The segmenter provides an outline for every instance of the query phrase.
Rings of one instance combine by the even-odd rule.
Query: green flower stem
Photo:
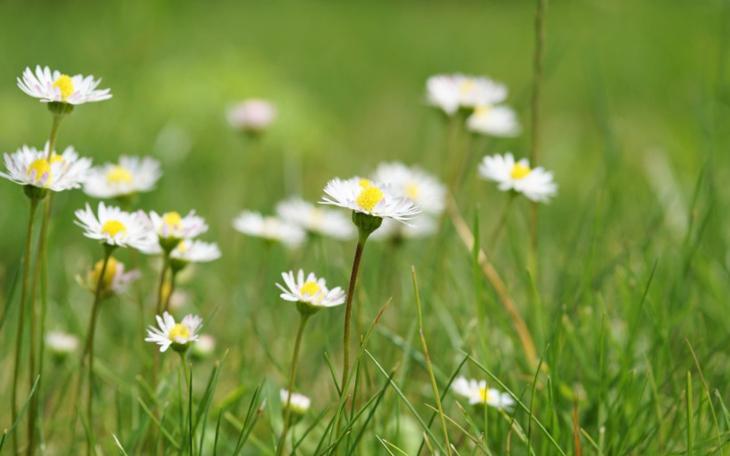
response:
[[[162,269],[161,269],[159,282],[158,287],[158,296],[156,310],[156,316],[162,313],[164,303],[164,299],[163,292],[167,270],[169,269],[170,263],[170,254],[164,252]]]
[[[18,415],[17,400],[18,391],[17,388],[20,366],[20,358],[22,349],[24,322],[27,295],[28,291],[28,282],[30,270],[31,243],[36,210],[38,205],[38,199],[30,198],[30,208],[26,234],[26,238],[22,260],[23,268],[23,273],[21,289],[21,296],[19,309],[18,326],[16,337],[16,346],[14,364],[12,393],[11,394],[11,422],[15,423]],[[17,432],[14,427],[13,432],[13,444],[14,454],[17,454],[18,446]]]
[[[50,134],[49,133],[48,147],[46,159],[49,160],[55,149],[57,139],[57,135],[60,124],[65,114],[54,113]]]
[[[346,300],[344,323],[343,352],[343,368],[341,386],[341,394],[343,397],[346,393],[346,387],[349,375],[350,345],[350,332],[352,312],[352,306],[358,274],[367,236],[361,234],[356,247],[351,273]]]
[[[515,198],[515,192],[510,192],[507,200],[502,210],[502,212],[494,229],[490,238],[489,243],[487,247],[487,252],[492,255],[497,242],[502,231],[506,223],[509,213],[512,204]]]
[[[185,383],[187,391],[187,431],[185,428],[186,420],[183,420],[181,424],[181,436],[187,436],[186,442],[182,443],[181,448],[187,446],[189,451],[189,455],[193,456],[193,434],[192,411],[192,368],[188,369],[186,357],[186,351],[178,351],[181,362],[182,372],[185,379]]]
[[[177,271],[171,270],[170,279],[170,288],[168,294],[165,296],[163,310],[166,313],[169,309],[171,298],[175,290]]]
[[[301,343],[305,327],[311,314],[302,313],[298,330],[296,337],[291,363],[290,374],[287,390],[288,394],[286,403],[284,407],[283,426],[277,449],[277,456],[282,455],[285,446],[286,438],[290,426],[291,410],[291,398],[293,394],[295,380]]]

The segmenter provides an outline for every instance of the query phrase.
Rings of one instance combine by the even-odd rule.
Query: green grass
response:
[[[528,274],[528,204],[516,200],[505,230],[489,257],[533,337],[541,369],[529,360],[502,302],[448,218],[438,236],[397,246],[367,242],[352,324],[356,340],[367,333],[366,345],[352,354],[358,393],[353,407],[338,400],[344,307],[315,315],[306,327],[296,388],[312,398],[312,410],[289,433],[300,454],[326,454],[337,443],[341,454],[415,454],[425,436],[422,454],[445,453],[444,425],[458,454],[571,455],[583,455],[729,453],[730,335],[730,198],[728,42],[730,3],[718,0],[702,2],[611,1],[554,1],[548,6],[542,164],[554,171],[561,190],[556,199],[540,209],[539,272]],[[97,330],[94,440],[103,454],[185,453],[192,442],[195,454],[273,454],[281,424],[278,389],[286,384],[298,316],[294,306],[280,300],[274,284],[283,270],[303,268],[323,274],[330,284],[346,287],[355,244],[322,240],[293,252],[238,235],[230,220],[244,207],[271,213],[276,202],[294,192],[315,201],[329,177],[369,173],[381,159],[416,163],[443,177],[455,156],[448,156],[443,118],[423,103],[424,80],[433,73],[459,71],[488,75],[507,83],[526,132],[517,138],[473,142],[468,175],[456,198],[464,218],[486,249],[506,196],[476,177],[475,162],[485,154],[508,151],[528,155],[533,2],[198,2],[122,2],[4,2],[0,7],[0,151],[12,151],[24,143],[40,146],[48,135],[51,119],[44,107],[15,88],[15,79],[25,66],[39,64],[100,76],[114,94],[112,101],[79,107],[61,126],[59,146],[72,145],[99,163],[122,154],[153,154],[163,162],[164,175],[157,189],[139,200],[143,209],[197,209],[212,226],[205,238],[220,243],[224,258],[184,274],[180,286],[190,298],[179,314],[198,312],[218,344],[213,358],[193,362],[193,435],[184,430],[187,402],[179,389],[180,362],[172,352],[163,355],[157,391],[151,385],[154,347],[143,341],[145,326],[152,323],[159,264],[123,251],[120,259],[141,268],[144,277],[129,295],[104,301]],[[73,224],[73,212],[89,199],[76,190],[55,197],[49,248],[49,295],[47,329],[64,329],[84,338],[93,297],[75,281],[103,252]],[[18,277],[28,202],[17,185],[0,182],[0,304],[5,320],[0,333],[0,429],[11,429],[9,406],[19,289]],[[78,356],[57,363],[48,356],[39,390],[46,454],[83,454],[87,438],[80,419],[72,430]],[[275,100],[282,116],[257,149],[227,128],[223,111],[232,102],[253,95]],[[447,387],[458,373],[513,393],[518,403],[511,414],[473,409]],[[422,316],[421,328],[410,268],[415,266]],[[31,384],[22,370],[21,410]],[[25,442],[27,411],[18,429]],[[345,432],[336,442],[337,419]],[[0,438],[3,455],[11,442]]]

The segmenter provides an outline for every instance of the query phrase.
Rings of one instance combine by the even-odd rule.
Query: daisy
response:
[[[299,226],[313,234],[319,234],[332,237],[336,239],[345,240],[353,238],[355,233],[351,221],[339,211],[318,207],[298,197],[293,197],[277,204],[276,210],[279,217],[283,220]]]
[[[87,202],[85,209],[80,209],[75,212],[76,219],[75,223],[83,229],[86,237],[102,241],[106,246],[123,247],[131,247],[143,251],[150,249],[150,244],[156,241],[147,228],[147,225],[139,213],[134,214],[123,211],[117,207],[107,206],[100,202],[96,215]]]
[[[61,331],[55,330],[57,331],[49,331],[46,335],[45,339],[46,345],[50,351],[57,355],[62,357],[76,351],[79,345],[79,341],[77,337],[71,334]]]
[[[504,106],[485,105],[478,105],[467,119],[467,129],[473,132],[486,135],[505,137],[509,137],[516,136],[520,131],[520,127],[515,113],[511,108]]]
[[[72,146],[67,147],[62,154],[48,154],[48,143],[42,151],[25,145],[12,154],[4,154],[6,172],[0,172],[0,176],[21,185],[46,189],[57,192],[80,187],[84,181],[91,166],[91,160],[87,158],[80,158]]]
[[[317,278],[314,273],[310,273],[305,277],[304,271],[300,269],[295,277],[294,271],[281,273],[284,285],[277,283],[276,285],[282,292],[280,296],[284,301],[295,302],[305,307],[302,310],[308,310],[312,312],[328,307],[334,307],[345,303],[345,292],[339,287],[328,289],[324,278]]]
[[[474,108],[480,105],[487,104],[492,105],[503,101],[507,96],[507,90],[505,86],[487,78],[457,74],[451,75],[438,75],[430,77],[427,81],[427,99],[429,104],[439,107],[448,115],[452,115],[462,108]]]
[[[306,414],[310,407],[312,401],[308,397],[302,394],[294,392],[290,394],[287,390],[282,388],[280,391],[280,397],[283,407],[289,407],[290,411],[298,415],[302,415]]]
[[[417,239],[427,237],[433,235],[437,229],[437,224],[433,217],[425,214],[420,214],[411,220],[409,225],[398,223],[392,220],[384,220],[381,226],[371,234],[372,239],[382,241],[387,240],[400,241],[406,239]]]
[[[138,270],[133,270],[127,271],[125,265],[117,260],[112,256],[110,256],[108,262],[101,284],[101,293],[104,297],[121,294],[127,291],[131,283],[140,278],[141,274]],[[103,268],[103,260],[99,260],[87,274],[85,279],[77,278],[81,285],[94,293],[99,282],[99,277]]]
[[[393,162],[391,163],[381,163],[377,168],[373,176],[375,181],[380,182],[388,186],[395,195],[401,197],[409,199],[425,212],[438,215],[444,210],[446,189],[438,179],[417,167],[409,167],[401,163]]]
[[[161,175],[160,162],[150,157],[123,156],[119,157],[119,163],[108,163],[101,166],[92,168],[84,185],[84,191],[87,195],[97,198],[110,198],[126,196],[138,193],[151,191]]]
[[[174,264],[176,260],[185,264],[190,263],[197,263],[210,262],[219,259],[221,255],[220,249],[216,243],[212,243],[196,240],[187,239],[181,241],[171,252],[170,256]]]
[[[239,103],[230,108],[227,113],[227,119],[232,128],[249,133],[260,133],[266,129],[277,117],[277,111],[275,106],[268,101],[260,99],[250,99]]]
[[[168,252],[176,247],[182,239],[188,239],[196,237],[208,230],[208,226],[203,218],[197,215],[194,210],[183,217],[179,213],[174,211],[160,214],[152,210],[148,215],[143,212],[140,214],[147,220],[149,229],[153,231],[158,240],[149,253],[160,253],[164,250]]]
[[[102,80],[90,76],[77,75],[69,76],[56,70],[52,71],[49,67],[36,66],[35,73],[27,67],[20,78],[17,78],[17,85],[25,93],[45,103],[50,103],[54,102],[75,105],[106,100],[112,97],[109,89],[96,89]]]
[[[402,222],[407,222],[420,211],[412,201],[406,198],[395,195],[390,188],[367,179],[355,177],[347,180],[336,178],[329,181],[324,189],[325,195],[319,204],[333,205],[349,209],[355,212],[379,218],[390,218]]]
[[[538,202],[546,202],[557,193],[557,186],[554,182],[552,173],[545,170],[541,167],[531,168],[528,159],[516,161],[510,152],[503,155],[485,156],[479,167],[479,174],[484,179],[497,182],[500,191],[512,191],[524,194],[528,199]]]
[[[236,230],[246,235],[263,238],[267,240],[281,242],[290,247],[296,247],[300,245],[304,242],[306,235],[305,231],[298,226],[284,221],[276,217],[268,216],[264,216],[259,213],[251,211],[243,211],[239,216],[234,219],[233,225]]]
[[[197,343],[193,347],[192,354],[199,358],[206,358],[213,354],[215,350],[216,344],[215,338],[208,334],[201,334],[198,339]]]
[[[147,332],[146,342],[152,342],[160,345],[160,352],[164,352],[171,346],[175,351],[182,352],[186,351],[190,344],[198,340],[198,332],[202,325],[202,320],[199,316],[187,314],[180,323],[176,323],[174,318],[169,313],[165,312],[162,316],[156,316],[158,327],[150,326]]]
[[[487,384],[485,380],[468,380],[463,377],[459,377],[452,383],[452,389],[458,394],[468,399],[470,405],[481,405],[485,404],[498,409],[504,409],[508,410],[513,406],[515,402],[511,395],[492,388],[487,388]]]

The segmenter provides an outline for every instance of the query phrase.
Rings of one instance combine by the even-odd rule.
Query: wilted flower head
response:
[[[314,273],[310,273],[305,277],[304,271],[300,269],[295,277],[294,271],[281,273],[284,285],[277,283],[276,285],[282,292],[280,296],[284,301],[297,302],[300,312],[313,313],[325,307],[334,307],[343,304],[345,300],[345,292],[339,287],[328,289],[324,278],[317,278]]]
[[[148,250],[156,240],[151,234],[144,219],[138,214],[134,214],[123,211],[117,207],[109,206],[99,203],[96,215],[87,202],[85,209],[80,209],[75,212],[76,219],[75,223],[84,229],[84,235],[89,238],[99,240],[108,246],[129,247],[144,251]]]
[[[131,283],[138,279],[141,275],[138,270],[127,271],[123,263],[110,256],[102,279],[100,284],[101,288],[100,292],[102,297],[108,297],[114,295],[118,295],[127,291]],[[78,277],[77,279],[82,286],[93,293],[95,293],[103,267],[103,260],[99,260],[90,271],[89,270],[84,278]]]
[[[510,152],[503,155],[485,156],[479,167],[479,174],[484,179],[496,182],[500,191],[512,191],[524,194],[528,199],[538,202],[546,202],[557,193],[557,185],[554,183],[552,173],[545,170],[541,167],[531,168],[528,159],[516,161]]]
[[[86,76],[78,74],[71,77],[56,70],[52,71],[49,67],[36,66],[35,73],[30,68],[26,68],[23,73],[17,80],[18,87],[27,94],[45,103],[54,102],[76,105],[110,99],[112,96],[109,89],[96,89],[101,81],[90,75]]]
[[[91,160],[87,158],[80,158],[72,146],[67,147],[62,154],[48,153],[48,143],[43,150],[38,150],[32,147],[23,146],[12,154],[4,153],[6,172],[0,172],[0,176],[21,185],[51,190],[56,192],[80,187],[86,178],[91,166]]]
[[[260,99],[250,99],[241,102],[230,108],[227,113],[227,118],[230,125],[235,129],[250,133],[261,133],[276,119],[277,113],[275,106],[271,102]]]
[[[107,198],[122,197],[152,190],[161,175],[160,162],[150,157],[123,156],[119,158],[119,163],[108,163],[91,169],[84,185],[84,192],[90,196],[103,199]]]
[[[296,415],[302,416],[306,414],[310,408],[311,402],[310,398],[302,394],[295,392],[291,393],[291,398],[289,398],[290,394],[286,389],[280,389],[280,398],[282,403],[282,407],[286,407],[288,402],[290,411]]]
[[[148,335],[144,341],[156,343],[160,346],[160,352],[165,352],[171,345],[175,351],[183,352],[186,351],[191,343],[197,341],[199,337],[198,332],[202,325],[202,319],[195,315],[186,315],[180,323],[176,323],[174,318],[168,313],[164,312],[163,316],[156,316],[158,327],[150,326],[147,331]]]
[[[398,162],[391,162],[379,164],[374,174],[374,180],[383,183],[397,196],[409,199],[423,211],[432,214],[439,214],[444,210],[446,190],[444,185],[435,177],[417,167],[410,167]]]
[[[264,216],[259,213],[251,211],[243,211],[233,220],[233,225],[236,230],[242,233],[250,236],[259,237],[267,240],[280,242],[290,247],[296,247],[300,245],[304,242],[306,235],[305,231],[298,226],[275,217],[269,216]]]
[[[312,233],[331,237],[342,240],[350,239],[354,236],[355,231],[350,220],[339,211],[318,207],[298,197],[293,197],[277,204],[276,211],[280,218],[285,221],[295,224]]]
[[[508,393],[504,393],[492,388],[487,388],[487,384],[485,380],[468,380],[463,377],[459,377],[452,383],[452,389],[458,394],[468,399],[470,404],[475,405],[480,405],[485,404],[500,409],[510,409],[514,404],[514,400]]]

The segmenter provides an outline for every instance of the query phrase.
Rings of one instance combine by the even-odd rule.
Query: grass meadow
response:
[[[197,314],[216,345],[207,353],[194,347],[181,357],[144,340],[154,323],[163,261],[128,248],[115,250],[113,256],[141,274],[125,291],[100,301],[93,354],[93,413],[87,414],[88,362],[82,355],[96,294],[80,284],[105,251],[75,223],[74,211],[99,202],[79,189],[54,193],[44,255],[38,255],[42,209],[37,211],[32,253],[31,271],[43,262],[40,282],[22,306],[23,258],[29,202],[20,185],[0,179],[0,454],[47,454],[326,455],[725,455],[730,453],[730,185],[730,86],[729,63],[730,5],[729,1],[555,0],[544,6],[538,129],[533,120],[536,1],[266,2],[217,1],[0,2],[0,152],[12,153],[24,143],[42,149],[54,118],[44,104],[22,92],[15,82],[26,67],[46,66],[73,74],[93,74],[114,96],[108,101],[78,105],[59,125],[57,149],[72,145],[97,166],[125,155],[152,156],[161,163],[162,176],[152,190],[122,202],[127,210],[197,212],[210,227],[201,238],[220,246],[220,260],[186,266],[176,278],[171,312],[176,319]],[[416,165],[439,178],[448,189],[445,208],[429,237],[391,241],[366,241],[353,301],[349,383],[342,393],[344,304],[312,314],[302,335],[294,389],[312,400],[306,413],[285,413],[279,389],[287,388],[300,319],[296,304],[280,299],[281,272],[304,269],[347,291],[357,242],[312,235],[297,248],[239,233],[231,223],[243,209],[274,215],[277,202],[295,194],[317,203],[329,179],[371,175],[381,161]],[[505,103],[515,110],[522,132],[509,138],[477,135],[466,130],[462,113],[450,117],[426,102],[426,81],[431,75],[458,72],[491,77],[510,88]],[[552,172],[559,191],[547,204],[536,204],[478,177],[483,156],[511,152],[518,158],[531,157],[537,143],[537,164]],[[225,112],[238,100],[263,97],[276,105],[277,119],[260,135],[245,134],[230,127]],[[510,407],[474,405],[452,387],[460,376],[483,381],[509,398]],[[51,330],[72,334],[80,344],[69,353],[58,353],[40,343]],[[17,356],[17,411],[11,408]],[[23,344],[17,345],[20,314]]]

